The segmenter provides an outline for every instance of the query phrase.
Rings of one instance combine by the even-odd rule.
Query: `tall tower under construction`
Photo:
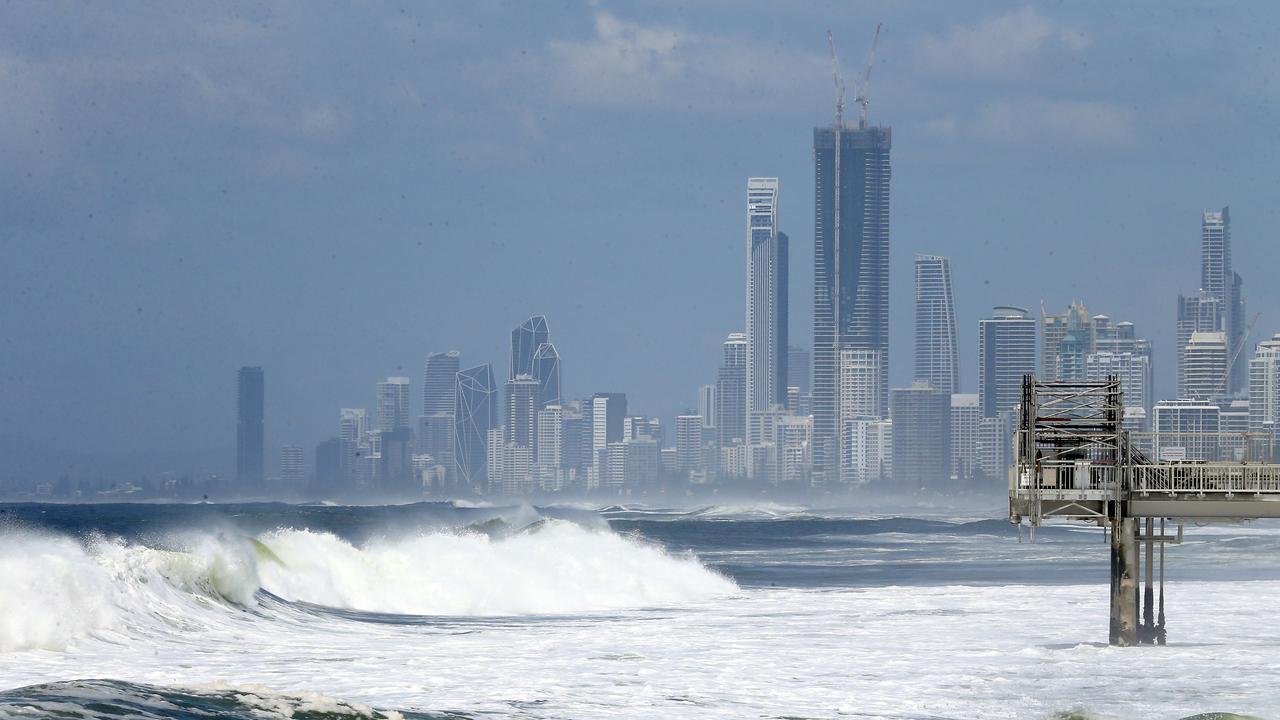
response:
[[[839,356],[842,349],[870,350],[878,353],[879,378],[876,390],[879,408],[888,408],[889,328],[889,229],[891,128],[880,126],[845,127],[841,118],[837,125],[814,128],[815,188],[815,258],[813,366],[814,466],[819,479],[834,480],[839,456],[838,399]]]

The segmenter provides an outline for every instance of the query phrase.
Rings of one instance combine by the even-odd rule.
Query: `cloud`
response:
[[[1012,142],[1033,142],[1066,140],[1078,146],[1120,147],[1130,144],[1134,139],[1135,113],[1132,109],[1101,101],[1032,99],[1000,101],[984,106],[979,114],[974,128],[978,134],[991,139]]]
[[[1076,54],[1090,46],[1093,40],[1084,30],[1059,23],[1029,6],[1012,12],[980,20],[974,24],[953,26],[944,36],[927,35],[918,42],[916,49],[916,61],[924,69],[941,74],[981,77],[994,79],[1023,76],[1034,72],[1036,62],[1051,54]]]
[[[548,44],[545,64],[532,69],[550,76],[553,87],[565,98],[587,104],[614,105],[680,105],[727,101],[742,102],[774,102],[778,96],[794,94],[798,78],[807,78],[816,83],[826,76],[825,61],[820,55],[793,52],[757,39],[703,34],[674,26],[627,21],[604,10],[594,14],[594,35],[586,39],[554,39]]]

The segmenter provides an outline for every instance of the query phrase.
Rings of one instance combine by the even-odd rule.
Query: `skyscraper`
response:
[[[1239,360],[1237,352],[1244,340],[1244,318],[1245,310],[1242,295],[1242,279],[1232,268],[1231,226],[1229,208],[1225,207],[1219,212],[1205,211],[1202,217],[1202,249],[1201,287],[1221,303],[1223,317],[1221,325],[1225,335],[1229,363],[1233,355],[1237,355],[1236,362],[1230,364],[1227,391],[1233,393],[1243,388],[1245,379],[1244,363]]]
[[[532,363],[533,377],[537,380],[539,388],[538,397],[539,408],[543,407],[560,404],[562,400],[561,389],[561,372],[560,357],[554,344],[546,342],[540,345],[535,352]]]
[[[301,490],[305,477],[305,457],[303,448],[295,445],[286,445],[281,447],[280,462],[280,473],[282,489],[287,492],[297,492]]]
[[[843,349],[874,350],[880,352],[881,376],[877,389],[881,407],[887,407],[889,354],[889,225],[891,129],[887,127],[845,127],[839,116],[835,125],[814,128],[815,186],[815,245],[813,389],[815,483],[833,475],[839,459],[838,400],[839,351]]]
[[[404,429],[409,429],[410,379],[406,377],[388,377],[384,381],[377,383],[377,397],[376,416],[377,428],[378,432],[389,432]]]
[[[747,341],[746,386],[747,412],[759,412],[785,403],[788,329],[788,257],[787,236],[778,231],[778,178],[749,178],[747,185],[747,244],[746,313]]]
[[[1197,332],[1192,335],[1182,353],[1182,361],[1181,376],[1183,380],[1183,399],[1206,401],[1221,399],[1226,395],[1226,387],[1229,377],[1228,360],[1229,356],[1226,334],[1222,332]]]
[[[529,318],[511,332],[511,352],[509,380],[521,374],[525,374],[536,377],[534,370],[534,356],[541,345],[549,342],[549,329],[545,316],[537,315]]]
[[[591,467],[596,479],[597,484],[601,483],[606,469],[602,464],[608,460],[602,454],[612,444],[621,443],[624,435],[624,422],[627,410],[626,397],[624,393],[595,393],[591,400]]]
[[[1259,343],[1249,365],[1249,430],[1253,432],[1265,432],[1273,434],[1280,430],[1280,333],[1276,333],[1270,340]]]
[[[564,413],[561,405],[548,405],[537,412],[537,438],[535,458],[540,469],[546,469],[552,472],[561,470],[563,463],[563,423]]]
[[[680,471],[685,473],[702,468],[702,440],[703,418],[699,415],[684,414],[676,417],[676,467]]]
[[[979,400],[984,418],[996,417],[1000,412],[1011,410],[1021,403],[1023,375],[1035,373],[1036,359],[1036,322],[1024,308],[1008,306],[994,307],[993,317],[979,321]]]
[[[1043,380],[1058,380],[1059,355],[1062,342],[1068,333],[1089,333],[1091,325],[1087,307],[1079,301],[1072,301],[1065,312],[1058,314],[1047,313],[1042,309],[1042,330],[1040,371],[1039,378]]]
[[[506,385],[507,401],[507,411],[505,421],[505,441],[533,449],[536,445],[537,413],[540,408],[538,400],[539,382],[528,374],[522,374],[507,381]]]
[[[746,333],[730,333],[723,345],[723,355],[722,364],[719,371],[715,396],[717,405],[716,415],[719,439],[722,446],[729,446],[735,439],[746,442],[746,384],[747,338]]]
[[[863,349],[845,349],[840,352],[839,389],[839,418],[841,425],[855,418],[870,419],[877,419],[885,416],[885,409],[880,403],[878,388],[881,366],[879,353],[875,350]]]
[[[892,390],[890,411],[893,430],[892,455],[893,478],[895,486],[908,490],[945,487],[951,474],[951,396],[930,386],[927,381],[917,380],[908,388],[896,388]]]
[[[484,490],[488,487],[487,470],[487,456],[489,433],[497,426],[498,414],[498,390],[491,365],[484,364],[459,371],[456,376],[455,395],[455,458],[459,481],[471,489]]]
[[[954,296],[949,258],[916,254],[915,259],[915,378],[927,381],[932,387],[948,394],[959,392],[959,367]]]
[[[950,423],[951,435],[951,475],[954,480],[963,483],[971,482],[978,477],[977,452],[979,430],[982,418],[978,394],[952,394]]]
[[[418,453],[430,455],[434,465],[443,468],[446,482],[455,475],[456,467],[454,459],[455,445],[455,410],[457,373],[460,368],[460,352],[454,351],[429,353],[424,364],[423,387],[423,414],[418,420],[416,447]]]
[[[239,492],[254,492],[260,490],[264,477],[264,374],[262,368],[246,366],[239,369],[237,388],[237,483]]]
[[[702,418],[703,426],[704,430],[713,430],[717,427],[716,416],[717,405],[716,394],[716,385],[714,384],[700,386],[698,396],[698,413]]]
[[[453,414],[454,410],[456,375],[460,367],[460,353],[455,350],[444,352],[433,352],[428,354],[424,363],[423,386],[423,415],[429,415],[440,413]]]
[[[1193,334],[1208,332],[1225,332],[1226,328],[1223,324],[1225,317],[1221,302],[1206,291],[1202,290],[1192,296],[1178,295],[1177,320],[1175,342],[1176,360],[1176,395],[1180,398],[1186,398],[1185,379],[1183,375],[1185,350]]]
[[[810,393],[811,359],[809,351],[805,348],[794,346],[788,346],[787,375],[787,386],[798,388],[801,395],[806,395]]]
[[[529,375],[539,382],[538,404],[540,408],[550,404],[562,403],[560,355],[550,340],[549,327],[545,316],[537,315],[531,317],[511,332],[511,354],[509,380],[521,375]]]
[[[1145,411],[1149,411],[1153,402],[1152,373],[1149,357],[1129,352],[1106,352],[1089,353],[1086,357],[1086,366],[1085,379],[1092,381],[1102,381],[1113,375],[1120,379],[1123,403],[1125,407],[1141,408]]]

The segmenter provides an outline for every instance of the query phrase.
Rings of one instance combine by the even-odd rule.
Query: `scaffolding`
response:
[[[1036,528],[1053,519],[1094,522],[1109,532],[1111,544],[1111,645],[1165,643],[1164,598],[1164,545],[1182,541],[1182,521],[1229,520],[1280,517],[1280,466],[1252,458],[1272,458],[1271,450],[1253,450],[1259,441],[1245,433],[1217,433],[1197,439],[1181,432],[1176,442],[1250,449],[1238,455],[1240,461],[1155,461],[1147,453],[1149,434],[1133,435],[1123,429],[1123,405],[1119,379],[1115,375],[1099,381],[1038,381],[1031,374],[1024,377],[1009,485],[1009,516],[1012,523],[1028,523],[1033,542]],[[1145,588],[1139,605],[1138,576],[1145,569]],[[1155,611],[1155,568],[1159,568],[1159,603]],[[1164,532],[1167,520],[1177,524],[1176,536]]]

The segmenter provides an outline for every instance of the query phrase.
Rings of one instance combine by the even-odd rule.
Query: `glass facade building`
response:
[[[841,349],[861,349],[878,351],[882,371],[877,387],[881,407],[887,407],[889,354],[889,229],[891,128],[885,127],[850,128],[834,126],[814,128],[815,202],[813,393],[815,482],[835,476],[839,456],[838,399],[839,354]]]
[[[459,482],[470,488],[482,491],[487,488],[487,450],[490,431],[496,427],[499,416],[498,403],[498,389],[491,365],[484,364],[459,371],[456,376],[455,395],[455,460]]]

